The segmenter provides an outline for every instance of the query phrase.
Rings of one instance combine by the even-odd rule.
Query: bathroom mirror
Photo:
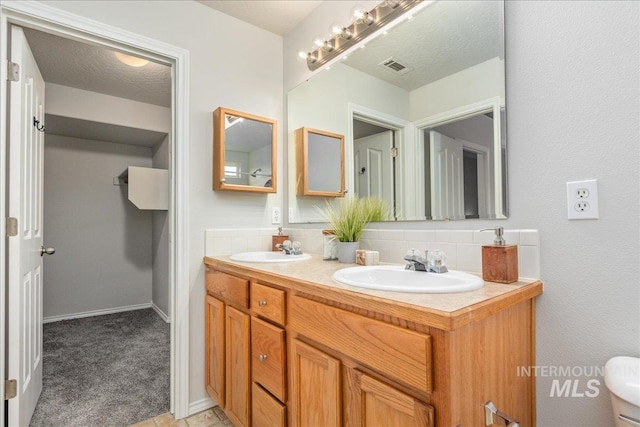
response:
[[[213,112],[214,139],[213,162],[213,190],[245,191],[263,193],[275,193],[277,189],[276,184],[276,139],[277,125],[275,120],[220,107]]]
[[[296,178],[297,196],[304,196],[340,197],[344,195],[345,182],[344,169],[344,136],[339,134],[312,128],[303,127],[295,131],[296,145]]]
[[[473,2],[465,1],[437,1],[416,7],[409,18],[363,42],[345,58],[332,64],[330,69],[319,70],[308,80],[290,91],[287,96],[289,172],[289,223],[322,222],[316,206],[322,206],[316,199],[302,196],[296,191],[295,158],[295,130],[303,126],[322,129],[345,135],[345,192],[350,195],[383,197],[393,208],[393,220],[445,220],[503,218],[507,217],[506,176],[506,124],[504,62],[504,3],[500,1]]]

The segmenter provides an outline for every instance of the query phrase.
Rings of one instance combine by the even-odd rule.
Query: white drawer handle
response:
[[[267,354],[262,354],[258,356],[259,361],[263,362],[267,360],[268,357]]]
[[[261,307],[263,307],[267,305],[267,301],[265,300],[259,300],[258,302],[258,306]]]

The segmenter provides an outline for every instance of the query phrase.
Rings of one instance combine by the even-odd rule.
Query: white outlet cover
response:
[[[581,219],[599,219],[599,213],[597,183],[596,179],[590,180],[567,182],[567,209],[568,219],[572,220]]]
[[[272,224],[276,225],[281,223],[281,212],[280,207],[272,207]]]

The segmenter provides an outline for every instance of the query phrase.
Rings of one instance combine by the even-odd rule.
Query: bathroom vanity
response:
[[[485,403],[491,401],[499,411],[518,421],[522,427],[535,427],[535,378],[518,375],[519,367],[535,365],[535,297],[543,292],[539,281],[508,284],[486,283],[482,289],[463,293],[423,294],[366,290],[338,283],[331,278],[334,272],[349,265],[323,261],[318,257],[298,262],[263,264],[238,262],[222,257],[206,257],[206,389],[236,426],[379,426],[382,419],[385,426],[477,427],[485,425]]]

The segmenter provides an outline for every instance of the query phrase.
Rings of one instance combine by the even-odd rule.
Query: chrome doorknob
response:
[[[55,248],[51,247],[45,248],[43,245],[41,248],[41,256],[45,255],[43,254],[51,255],[55,253]]]

